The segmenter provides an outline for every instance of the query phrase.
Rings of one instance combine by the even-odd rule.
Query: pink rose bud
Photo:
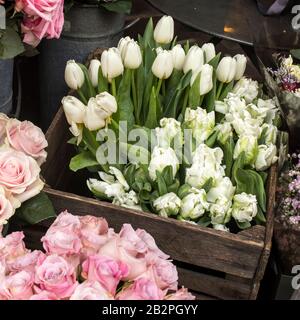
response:
[[[176,292],[165,297],[165,300],[195,300],[195,296],[193,296],[186,288],[182,288]]]
[[[0,259],[5,259],[6,263],[8,263],[12,262],[17,258],[26,254],[29,251],[25,248],[25,244],[23,240],[24,236],[23,232],[14,232],[4,237],[0,237]]]
[[[48,144],[43,133],[41,129],[29,121],[25,121],[21,122],[16,119],[10,119],[6,126],[7,139],[11,146],[16,150],[21,151],[34,158],[40,166],[44,162],[45,162],[47,154],[44,149],[48,146]]]
[[[10,263],[7,264],[9,271],[14,272],[18,272],[24,270],[34,273],[36,264],[40,256],[45,254],[43,252],[38,250],[34,250],[34,251],[26,253],[25,254],[20,256],[15,259]]]
[[[164,294],[162,290],[160,290],[154,282],[148,279],[144,278],[139,278],[141,279],[138,279],[131,285],[119,293],[116,298],[118,300],[162,300],[164,296]]]
[[[87,279],[90,281],[97,281],[109,292],[114,295],[116,291],[118,285],[121,279],[122,279],[128,275],[128,269],[127,265],[119,261],[109,257],[98,255],[94,255],[89,257],[86,261],[83,262],[82,267],[82,274],[83,278]]]
[[[73,265],[67,262],[64,258],[55,254],[44,257],[39,258],[37,263],[35,277],[35,283],[42,289],[53,293],[60,299],[66,298],[70,297],[73,293],[77,285],[76,277],[76,273]]]
[[[70,298],[70,300],[114,300],[113,296],[108,292],[102,286],[99,282],[93,281],[84,281],[84,282],[77,286],[77,287],[74,292]]]

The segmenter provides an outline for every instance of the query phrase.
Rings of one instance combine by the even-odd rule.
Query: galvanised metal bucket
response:
[[[63,31],[60,39],[56,40],[43,40],[40,47],[39,64],[39,78],[40,96],[41,120],[43,129],[47,128],[60,105],[62,97],[67,93],[68,89],[65,84],[64,77],[64,71],[67,60],[73,59],[78,62],[82,62],[86,61],[88,54],[97,48],[102,47],[109,47],[116,46],[123,33],[125,21],[125,15],[111,12],[103,8],[93,5],[74,5],[65,15],[65,22]]]
[[[12,87],[13,83],[13,67],[14,61],[13,59],[9,59],[5,60],[0,59],[0,113],[10,114],[12,111],[12,107],[13,91]]]

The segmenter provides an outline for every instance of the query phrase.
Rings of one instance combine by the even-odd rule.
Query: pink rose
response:
[[[182,288],[176,292],[165,297],[165,300],[195,300],[195,296],[193,296],[186,288]]]
[[[29,300],[59,300],[54,293],[43,290],[38,293],[31,296]]]
[[[3,143],[6,136],[6,126],[9,119],[5,114],[1,113],[0,114],[0,146]]]
[[[112,237],[112,232],[107,232],[109,231],[107,221],[103,218],[100,218],[92,216],[84,216],[79,218],[81,223],[80,236],[83,247],[81,252],[84,259],[93,254],[97,253],[101,246],[103,246],[108,240],[108,239]]]
[[[77,285],[76,277],[76,273],[73,265],[69,264],[64,258],[55,254],[44,257],[39,258],[37,263],[35,277],[35,283],[38,284],[41,289],[54,293],[57,297],[61,299],[70,297],[74,291]]]
[[[133,255],[141,254],[145,254],[147,252],[148,248],[145,242],[140,240],[142,239],[137,235],[137,234],[130,224],[124,224],[119,234],[119,236],[123,245],[125,249]]]
[[[35,266],[38,260],[41,255],[45,255],[40,251],[38,250],[34,250],[34,251],[26,253],[25,254],[20,256],[15,259],[10,263],[8,263],[8,267],[11,272],[18,272],[24,270],[34,273],[35,269]]]
[[[66,210],[62,212],[57,216],[57,217],[50,227],[49,229],[54,228],[61,227],[59,228],[66,227],[71,228],[73,232],[79,233],[81,226],[80,220],[78,216],[73,215]]]
[[[170,257],[158,248],[154,239],[151,235],[144,230],[142,229],[137,229],[136,232],[137,236],[144,242],[148,249],[148,251],[151,256],[155,256],[159,257],[163,259],[167,259]]]
[[[133,284],[126,288],[121,291],[117,296],[117,300],[162,300],[164,296],[164,294],[162,290],[160,290],[154,282],[148,279],[144,278],[141,278],[136,280]]]
[[[0,226],[6,224],[9,218],[14,215],[15,210],[12,203],[11,202],[6,195],[6,192],[4,188],[0,185]]]
[[[1,185],[4,186],[7,191],[12,193],[13,196],[21,202],[23,202],[33,197],[39,193],[42,189],[44,185],[39,176],[40,168],[37,163],[33,158],[26,155],[22,152],[17,151],[10,149],[2,149],[0,152],[0,177]]]
[[[48,146],[48,144],[43,133],[41,129],[29,121],[24,121],[22,122],[16,119],[10,119],[7,124],[6,129],[7,137],[8,141],[13,148],[19,151],[21,151],[34,158],[40,166],[44,162],[45,162],[47,154],[44,149]]]
[[[35,47],[45,37],[49,39],[54,38],[59,38],[63,27],[64,21],[63,7],[64,1],[62,0],[45,0],[47,1],[35,0],[32,1],[28,0],[19,1],[16,5],[18,10],[22,10],[26,13],[21,26],[21,30],[24,35],[23,41],[26,43]]]
[[[98,255],[93,255],[83,262],[82,267],[82,277],[90,281],[97,281],[109,292],[113,295],[115,294],[118,285],[121,279],[122,279],[128,275],[128,269],[127,265],[119,261],[109,257]]]
[[[158,258],[157,258],[155,262],[149,266],[146,274],[145,274],[141,276],[146,277],[152,280],[156,283],[158,287],[166,292],[169,290],[177,290],[178,282],[178,275],[176,266],[170,261]]]
[[[25,248],[25,244],[23,240],[24,236],[23,232],[14,232],[1,239],[0,237],[0,257],[1,259],[5,259],[6,263],[9,263],[13,261],[17,258],[26,254],[29,251]]]
[[[30,298],[33,293],[33,275],[31,272],[23,270],[17,273],[8,276],[1,282],[0,287],[0,295],[8,300],[26,300]]]
[[[99,282],[95,281],[84,281],[84,282],[77,286],[77,287],[74,292],[70,298],[70,300],[114,300],[113,296],[103,288]]]

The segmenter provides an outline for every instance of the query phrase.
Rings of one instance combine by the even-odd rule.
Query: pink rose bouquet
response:
[[[47,154],[45,150],[47,146],[47,142],[43,133],[40,128],[28,121],[20,121],[16,119],[9,119],[5,114],[0,114],[0,227],[4,225],[14,214],[16,209],[20,207],[22,203],[38,195],[44,187],[44,183],[40,177],[40,166],[46,159]]]
[[[168,256],[158,248],[153,237],[144,230],[134,230],[131,225],[125,223],[118,234],[110,227],[105,219],[91,216],[77,217],[65,211],[59,215],[41,240],[44,248],[45,252],[37,250],[33,251],[26,249],[23,239],[23,232],[15,232],[5,237],[0,238],[0,300],[158,300],[192,300],[196,298],[184,288],[178,289],[178,276],[176,268]]]

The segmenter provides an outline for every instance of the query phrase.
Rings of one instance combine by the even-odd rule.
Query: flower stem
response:
[[[135,72],[133,69],[131,72],[131,78],[132,92],[134,108],[137,122],[139,122],[139,110],[136,109],[138,109],[137,102],[137,93],[135,79]]]
[[[115,79],[112,79],[111,85],[112,95],[116,98],[117,98],[117,94],[116,85]]]
[[[88,102],[81,89],[82,88],[78,88],[77,91],[78,94],[82,102],[83,102],[86,106]]]
[[[187,88],[185,92],[183,103],[182,108],[181,114],[184,119],[184,117],[186,108],[188,103],[189,93],[189,88]]]
[[[159,79],[156,90],[156,96],[158,96],[161,88],[162,83],[162,79]]]
[[[223,87],[224,83],[222,81],[219,85],[218,90],[216,96],[216,100],[218,100],[221,94]]]

